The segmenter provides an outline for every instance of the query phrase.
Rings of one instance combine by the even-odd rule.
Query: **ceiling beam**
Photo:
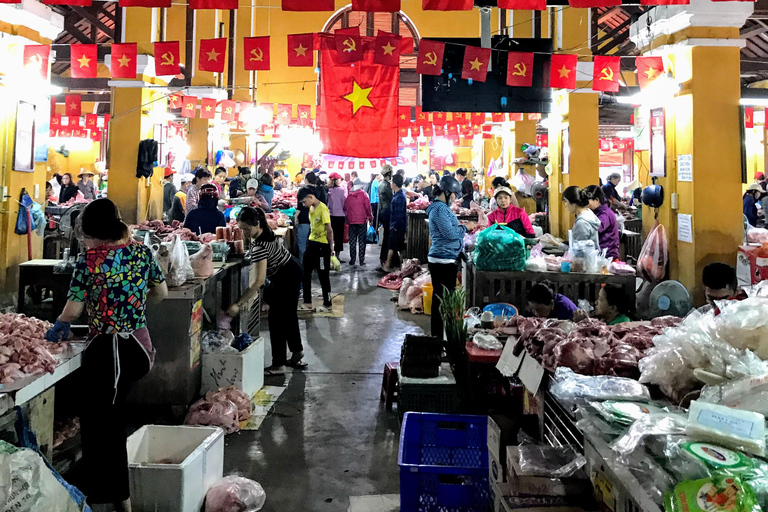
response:
[[[114,23],[116,20],[115,15],[109,10],[110,6],[110,2],[105,2],[102,7],[98,7],[95,3],[92,7],[88,9],[95,14],[102,14],[108,18]],[[111,3],[114,5],[115,3]]]
[[[71,49],[70,45],[58,45],[54,46],[56,55],[55,63],[65,62],[68,63],[70,62]],[[105,55],[110,54],[111,50],[109,46],[99,45],[97,47],[97,62],[104,62]]]
[[[111,101],[111,93],[96,93],[92,94],[81,94],[81,101],[85,102],[89,102],[108,103]],[[65,95],[58,95],[56,96],[52,96],[56,101],[58,103],[65,103]]]
[[[64,20],[64,28],[67,33],[76,39],[81,43],[86,44],[92,44],[97,42],[91,39],[77,27],[73,21],[67,16]]]
[[[603,23],[615,15],[620,14],[623,10],[620,6],[615,6],[610,9],[601,15],[598,19],[598,25]]]
[[[51,76],[51,84],[58,87],[68,90],[95,91],[109,91],[110,89],[108,83],[110,79],[108,78],[100,78],[86,79],[66,77],[56,76]]]
[[[110,38],[114,40],[114,30],[110,28],[100,21],[97,15],[81,7],[77,6],[69,6],[73,11],[78,14],[83,18],[84,18],[101,31]]]
[[[759,19],[751,19],[757,26],[747,29],[740,33],[740,39],[746,39],[752,36],[764,33],[768,30],[768,25]]]
[[[764,71],[762,72],[768,71],[768,60],[758,62],[754,61],[747,62],[743,61],[741,63],[741,72],[755,72]]]

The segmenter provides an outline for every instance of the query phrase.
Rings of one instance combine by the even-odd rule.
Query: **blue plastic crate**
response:
[[[487,416],[478,416],[407,412],[404,417],[401,431],[399,452],[401,512],[486,512],[491,496],[488,475]]]

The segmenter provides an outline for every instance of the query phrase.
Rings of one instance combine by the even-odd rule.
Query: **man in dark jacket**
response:
[[[219,199],[218,188],[215,184],[205,184],[200,190],[200,195],[197,208],[188,212],[184,223],[184,227],[189,229],[197,235],[205,233],[215,233],[218,226],[226,226],[226,220],[224,214],[217,209]]]
[[[471,181],[467,179],[467,171],[463,168],[459,168],[456,172],[456,179],[460,182],[461,186],[461,206],[464,208],[470,208],[470,203],[473,197],[473,186]]]
[[[163,209],[164,215],[168,216],[173,204],[173,200],[177,190],[173,182],[173,175],[176,173],[169,167],[165,167],[164,178],[165,179],[163,193]]]
[[[238,168],[238,175],[230,180],[229,187],[229,197],[234,198],[247,195],[246,185],[251,175],[251,171],[249,167],[244,166]]]
[[[407,199],[403,189],[404,185],[404,177],[397,173],[393,178],[391,184],[393,195],[390,210],[390,226],[388,244],[388,254],[386,262],[381,268],[388,273],[393,271],[395,262],[400,260],[400,252],[405,249],[405,239],[407,227]]]

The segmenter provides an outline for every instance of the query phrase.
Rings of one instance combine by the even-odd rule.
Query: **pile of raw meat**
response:
[[[272,200],[272,209],[284,209],[295,208],[297,205],[297,195],[298,189],[288,190],[280,189],[282,190],[275,191]]]
[[[422,270],[421,264],[418,258],[404,260],[399,271],[393,272],[386,275],[379,280],[378,286],[395,291],[400,290],[405,278],[412,277],[421,272]]]
[[[253,405],[250,399],[244,392],[233,387],[219,389],[217,392],[209,391],[205,397],[192,405],[187,415],[184,423],[188,425],[203,425],[218,426],[224,429],[227,434],[239,431],[240,427],[240,422],[248,420],[251,416],[253,411]]]
[[[30,318],[20,314],[10,313],[0,315],[0,383],[7,384],[28,376],[46,372],[53,373],[59,361],[52,355],[62,352],[68,347],[68,343],[51,343],[44,340],[45,334],[52,324],[34,318]]]
[[[86,200],[82,192],[78,191],[76,196],[67,201],[63,203],[59,203],[59,207],[70,207],[76,204],[81,203],[88,203],[92,200]]]
[[[182,223],[175,219],[171,224],[167,225],[162,220],[150,220],[148,221],[144,221],[139,224],[130,225],[131,230],[141,230],[154,231],[160,236],[172,233],[176,230],[182,227]]]
[[[418,199],[407,204],[407,210],[426,210],[430,204],[430,199],[423,197]]]
[[[519,335],[515,351],[517,355],[524,349],[547,369],[554,372],[558,367],[567,367],[580,374],[587,375],[607,375],[638,379],[639,375],[638,363],[653,344],[654,336],[661,334],[665,328],[677,325],[682,319],[675,317],[663,317],[652,320],[651,325],[629,326],[623,323],[611,327],[596,319],[588,319],[577,323],[552,319],[534,318],[515,316],[496,329],[496,335]]]
[[[75,437],[80,432],[80,423],[79,418],[75,417],[73,418],[69,418],[65,420],[56,420],[54,427],[53,448],[57,448],[66,441]]]

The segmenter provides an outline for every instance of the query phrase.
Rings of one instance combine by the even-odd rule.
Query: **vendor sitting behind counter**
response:
[[[574,314],[578,308],[570,299],[561,294],[557,293],[547,283],[538,283],[529,290],[527,295],[528,307],[533,317],[550,318],[562,320],[573,320]]]
[[[499,186],[494,192],[494,197],[498,207],[488,215],[489,226],[495,223],[506,225],[521,235],[525,237],[531,238],[535,237],[534,230],[527,213],[524,209],[512,204],[513,194],[511,190],[506,186]]]
[[[215,233],[217,227],[222,227],[226,226],[226,219],[223,213],[217,209],[219,195],[217,186],[213,184],[205,184],[200,190],[198,206],[187,214],[184,224],[184,227],[188,229],[197,235],[205,233]]]

